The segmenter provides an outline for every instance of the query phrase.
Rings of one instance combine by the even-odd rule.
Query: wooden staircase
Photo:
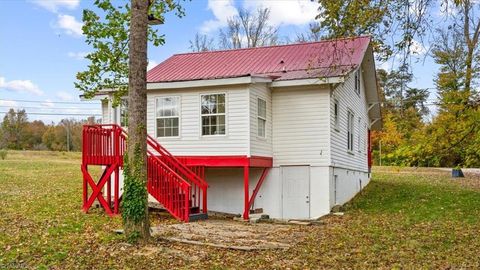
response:
[[[198,220],[207,218],[207,190],[208,186],[204,178],[204,169],[195,168],[195,172],[177,159],[153,138],[148,135],[147,140],[148,147],[147,154],[147,189],[150,195],[163,205],[166,210],[179,220],[186,222]],[[119,214],[119,176],[123,167],[123,158],[127,145],[127,133],[118,125],[108,124],[110,125],[84,125],[83,130],[82,160],[83,186],[83,209],[86,213],[96,199],[109,215]],[[104,170],[99,180],[95,182],[88,170],[88,166],[103,166]],[[89,186],[92,191],[89,196]]]

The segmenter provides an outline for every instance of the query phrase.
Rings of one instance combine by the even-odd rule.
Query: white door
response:
[[[281,166],[282,182],[282,203],[283,219],[308,219],[310,215],[310,166]]]

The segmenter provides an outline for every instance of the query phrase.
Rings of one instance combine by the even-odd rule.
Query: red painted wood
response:
[[[250,219],[249,218],[249,166],[245,166],[244,169],[244,209],[243,218],[246,220]]]
[[[269,167],[265,168],[264,169],[258,181],[251,196],[249,200],[248,207],[249,211],[252,208],[253,204],[258,192],[262,185],[271,168],[267,168]]]
[[[177,158],[181,160],[188,166],[194,166],[217,167],[242,167],[246,166],[253,167],[272,167],[273,163],[273,158],[271,157],[251,156],[253,157],[241,156],[237,156],[234,155],[230,156],[178,156]]]
[[[208,185],[205,179],[205,167],[244,167],[245,209],[244,217],[248,218],[248,212],[265,177],[262,177],[251,198],[249,197],[248,182],[250,167],[272,168],[273,161],[272,157],[251,156],[189,156],[175,157],[154,139],[148,135],[147,141],[149,148],[147,161],[148,165],[148,192],[163,204],[172,215],[181,220],[188,221],[191,207],[198,207],[202,213],[207,213],[207,191]],[[83,197],[84,211],[88,211],[96,197],[109,215],[118,214],[119,204],[119,172],[123,167],[123,156],[126,150],[127,134],[119,125],[85,125],[83,129],[82,162],[82,171],[84,176]],[[106,166],[104,173],[98,184],[94,182],[88,171],[88,165],[99,165]],[[106,201],[100,190],[106,185],[107,187]],[[112,185],[114,189],[113,207],[111,201],[111,193]],[[111,183],[112,179],[111,174],[115,171],[114,184]],[[93,191],[89,198],[88,193],[89,186]]]
[[[83,209],[86,213],[96,198],[109,215],[117,214],[119,205],[119,171],[123,166],[123,156],[126,150],[127,134],[119,125],[85,125],[83,129],[82,162],[82,171],[84,180],[83,201]],[[147,141],[149,148],[147,162],[147,190],[155,198],[177,219],[188,222],[190,214],[190,207],[197,207],[205,213],[207,212],[207,191],[208,186],[204,178],[204,171],[195,173],[170,153],[153,138],[148,137]],[[102,176],[98,183],[94,182],[88,171],[88,165],[101,165],[106,167]],[[112,206],[111,201],[112,175],[115,171],[114,184],[114,201]],[[106,184],[107,190],[107,201],[101,191]],[[88,197],[88,187],[92,188],[92,194]]]

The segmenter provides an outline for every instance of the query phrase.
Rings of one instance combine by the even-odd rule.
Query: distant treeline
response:
[[[10,109],[5,115],[0,126],[0,149],[25,150],[42,150],[65,151],[81,151],[82,129],[82,125],[88,122],[86,120],[79,121],[72,119],[63,119],[57,124],[53,123],[47,124],[39,120],[29,121],[25,110],[18,110]]]

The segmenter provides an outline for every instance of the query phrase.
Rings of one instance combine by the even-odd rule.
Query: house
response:
[[[175,54],[148,72],[147,95],[147,127],[150,149],[160,148],[168,150],[165,157],[172,162],[182,163],[175,168],[185,167],[195,173],[197,187],[185,191],[180,200],[190,197],[185,204],[191,208],[194,200],[196,206],[211,211],[240,214],[247,219],[251,210],[269,214],[272,218],[289,219],[314,219],[329,213],[333,206],[344,204],[369,183],[371,161],[369,132],[381,128],[380,107],[372,45],[369,36],[297,44],[230,50]],[[102,101],[102,123],[127,126],[126,101],[117,107],[112,107],[112,95],[107,91],[98,96]],[[199,179],[207,183],[201,193],[197,192],[203,184]],[[119,182],[118,167],[113,172]]]

